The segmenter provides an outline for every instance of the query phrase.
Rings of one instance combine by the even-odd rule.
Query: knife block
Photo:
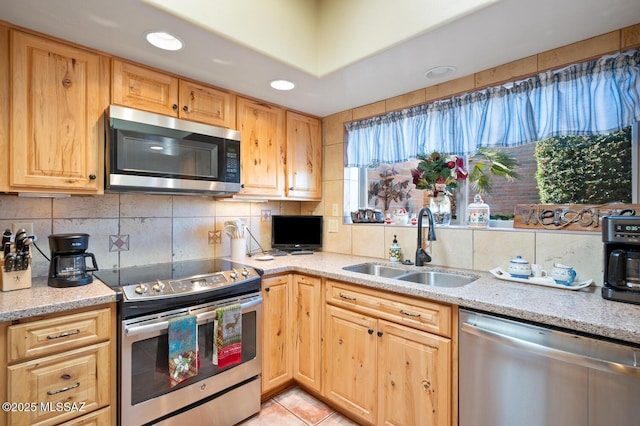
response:
[[[4,267],[4,259],[0,263],[1,270],[0,277],[0,291],[10,291],[20,289],[31,288],[32,276],[31,265],[25,270],[14,271],[10,272],[5,272]]]

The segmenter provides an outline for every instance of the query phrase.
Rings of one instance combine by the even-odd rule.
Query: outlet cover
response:
[[[338,233],[338,220],[336,219],[331,219],[329,220],[328,221],[328,232],[331,233]]]

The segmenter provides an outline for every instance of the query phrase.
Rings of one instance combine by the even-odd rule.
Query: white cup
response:
[[[231,259],[245,259],[247,250],[246,245],[246,238],[231,238]]]
[[[573,283],[576,277],[576,271],[570,266],[558,263],[554,263],[553,268],[551,274],[552,277],[558,284],[569,285]]]
[[[547,277],[547,272],[543,269],[541,265],[536,264],[532,264],[531,266],[532,276],[535,278]]]

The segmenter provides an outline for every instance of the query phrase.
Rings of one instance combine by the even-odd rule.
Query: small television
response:
[[[272,230],[271,245],[273,249],[285,251],[318,250],[322,249],[323,223],[323,217],[311,215],[272,215]]]

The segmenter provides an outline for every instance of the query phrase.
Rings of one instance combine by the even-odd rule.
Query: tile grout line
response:
[[[272,401],[280,406],[290,413],[305,424],[305,425],[312,426],[317,426],[321,424],[321,423],[325,421],[334,414],[335,414],[335,410],[333,410],[319,421],[316,423],[312,423],[309,421],[299,416],[284,405],[279,402],[273,398],[271,398]]]

